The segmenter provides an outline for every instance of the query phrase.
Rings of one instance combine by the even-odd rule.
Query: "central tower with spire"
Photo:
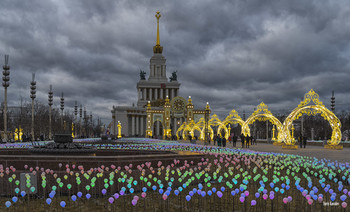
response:
[[[161,15],[159,11],[157,11],[155,15],[157,22],[156,44],[153,48],[153,55],[150,60],[149,78],[146,81],[145,78],[141,78],[137,84],[138,94],[138,101],[137,106],[142,107],[146,106],[148,101],[156,101],[160,99],[166,99],[166,96],[168,96],[170,100],[175,97],[179,95],[179,91],[180,83],[177,82],[177,79],[169,81],[168,80],[166,72],[166,58],[162,54],[163,50],[163,46],[160,45],[160,32],[159,28]]]

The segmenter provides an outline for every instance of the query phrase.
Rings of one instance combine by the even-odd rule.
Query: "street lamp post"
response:
[[[84,107],[84,118],[83,116],[84,122],[84,136],[87,137],[87,132],[86,128],[87,122],[86,107]]]
[[[93,131],[93,123],[92,116],[92,112],[90,112],[90,128],[89,132],[90,130],[89,135],[91,135]]]
[[[48,97],[49,113],[49,139],[52,139],[52,110],[53,100],[53,96],[52,85],[50,85],[50,89],[48,93]]]
[[[36,97],[36,88],[35,73],[33,73],[32,76],[32,80],[30,88],[31,88],[31,94],[30,96],[32,100],[32,122],[31,127],[32,141],[35,141],[34,130],[34,100]]]
[[[81,121],[82,117],[82,105],[80,105],[80,112],[79,110],[80,114],[79,112],[80,117],[80,121],[79,119],[80,125],[79,123],[80,128],[80,132],[79,137],[83,136],[82,135],[82,128],[81,123],[82,125]]]
[[[78,108],[77,101],[75,101],[74,111],[75,119],[75,123],[76,121],[77,122]],[[74,124],[75,136],[76,138],[77,136],[77,134],[76,123]]]
[[[64,93],[62,92],[61,98],[60,101],[61,99],[60,103],[61,109],[60,107],[61,111],[61,130],[63,126],[63,117],[64,113],[63,115],[64,107]],[[63,130],[65,131],[66,130],[64,126]]]
[[[208,142],[209,140],[209,134],[208,129],[209,125],[208,127],[210,108],[209,109],[209,104],[207,101],[205,112],[205,142]]]
[[[4,88],[4,138],[6,142],[8,138],[7,135],[7,87],[9,87],[9,82],[10,78],[9,76],[10,74],[9,69],[10,71],[10,66],[8,66],[8,63],[9,55],[5,55],[5,65],[3,67],[3,84],[2,84]]]

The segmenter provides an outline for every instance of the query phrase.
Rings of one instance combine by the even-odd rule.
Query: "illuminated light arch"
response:
[[[341,140],[341,124],[339,120],[334,113],[327,109],[324,105],[319,99],[319,95],[311,89],[309,92],[304,95],[304,100],[300,102],[297,108],[294,109],[285,120],[283,124],[284,129],[284,133],[285,143],[288,145],[294,145],[295,141],[292,137],[290,133],[293,121],[299,118],[302,114],[306,114],[309,116],[314,116],[319,114],[326,120],[330,123],[332,130],[332,135],[331,140],[328,140],[328,145],[335,146],[339,144]],[[312,101],[315,105],[309,105]]]
[[[200,134],[200,138],[199,136],[200,140],[202,136],[202,129],[198,126],[195,124],[191,129],[190,133],[191,131],[191,135],[194,135],[194,131],[197,130]]]
[[[258,120],[259,121],[264,121],[268,120],[269,121],[274,125],[276,126],[278,135],[277,134],[277,139],[276,143],[281,144],[282,144],[283,138],[283,130],[284,130],[283,126],[279,120],[268,110],[268,106],[266,105],[263,102],[258,105],[256,110],[254,112],[244,123],[242,127],[242,131],[245,136],[250,136],[250,130],[249,125],[253,123]]]
[[[245,122],[242,120],[240,116],[239,116],[237,111],[233,109],[225,119],[219,127],[218,130],[219,133],[222,127],[223,128],[224,126],[226,138],[227,140],[229,136],[228,134],[228,130],[226,126],[229,124],[238,124],[241,126],[241,130]],[[250,133],[250,129],[248,129],[249,131],[249,135]]]
[[[195,124],[194,120],[192,120],[187,124],[186,124],[182,132],[182,137],[185,138],[187,137],[186,132],[188,132],[192,135],[193,135],[192,132],[192,130]],[[185,121],[184,123],[186,123]]]
[[[187,122],[183,122],[182,124],[178,129],[176,133],[176,136],[179,141],[180,135],[179,137],[179,132],[180,134],[182,130],[183,131],[185,128],[187,124],[185,123]]]

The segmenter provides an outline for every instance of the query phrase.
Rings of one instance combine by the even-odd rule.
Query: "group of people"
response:
[[[244,148],[249,148],[250,145],[257,144],[256,140],[257,139],[252,136],[246,136],[242,134],[238,137],[238,136],[232,134],[228,139],[229,142],[232,143],[233,147],[236,147],[236,143],[237,145],[238,138],[240,138],[242,145],[241,147]],[[226,140],[225,136],[221,136],[220,134],[218,135],[214,135],[214,145],[223,146],[221,147],[226,147],[227,140]],[[210,139],[208,142],[209,142],[210,145]]]

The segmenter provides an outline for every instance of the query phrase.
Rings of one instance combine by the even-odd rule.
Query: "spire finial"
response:
[[[155,53],[159,53],[161,54],[163,49],[163,48],[161,45],[160,47],[159,31],[159,20],[161,16],[160,12],[158,11],[157,11],[155,16],[157,19],[157,35],[156,46],[153,47],[154,54]]]

